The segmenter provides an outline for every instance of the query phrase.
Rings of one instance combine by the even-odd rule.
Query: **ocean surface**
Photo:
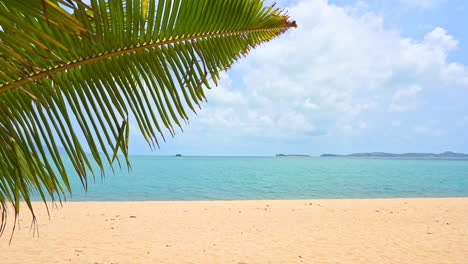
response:
[[[131,156],[132,171],[116,169],[115,174],[109,169],[103,181],[98,173],[95,180],[90,179],[87,193],[85,192],[76,174],[72,173],[71,177],[73,193],[67,200],[76,201],[135,201],[158,200],[233,200],[256,199],[297,199],[320,198],[384,198],[407,197],[468,197],[468,159],[394,159],[348,158],[294,157],[179,157]]]

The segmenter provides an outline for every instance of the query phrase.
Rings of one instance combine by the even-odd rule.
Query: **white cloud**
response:
[[[461,64],[457,63],[450,63],[446,66],[448,67],[443,68],[441,72],[441,76],[444,80],[451,81],[459,85],[468,86],[468,68],[465,66]]]
[[[387,110],[389,105],[392,112],[400,112],[415,109],[420,102],[422,87],[426,90],[462,85],[468,86],[468,68],[464,65],[448,61],[448,54],[457,47],[457,41],[439,26],[429,33],[421,41],[404,37],[397,31],[385,28],[382,17],[369,12],[356,12],[357,6],[346,8],[333,5],[324,0],[308,0],[300,2],[289,10],[289,14],[297,21],[299,27],[291,30],[280,38],[259,47],[233,68],[231,75],[224,75],[220,86],[207,93],[209,103],[205,105],[195,122],[200,124],[196,129],[207,131],[218,131],[226,128],[231,134],[277,138],[321,136],[334,134],[364,131],[373,127],[372,120],[367,120],[367,115],[373,112]],[[231,82],[233,74],[241,76],[242,82]],[[422,127],[414,130],[424,131]]]
[[[410,87],[400,89],[395,92],[393,96],[392,102],[390,105],[390,111],[393,112],[403,112],[416,109],[420,102],[418,95],[422,90],[421,86],[415,85],[408,86]]]
[[[454,49],[458,46],[458,41],[453,38],[452,36],[448,35],[446,30],[440,27],[436,27],[433,31],[429,32],[424,38],[424,42],[429,45],[435,47],[437,47],[442,50],[450,51]]]
[[[313,122],[306,114],[308,111],[312,111],[321,107],[308,98],[297,101],[293,108],[281,108],[282,103],[280,101],[277,106],[268,96],[261,95],[254,89],[247,91],[237,90],[232,87],[232,83],[226,74],[222,74],[222,78],[220,86],[210,91],[208,95],[209,102],[199,114],[196,122],[201,123],[200,130],[209,127],[236,129],[229,132],[235,135],[263,136],[272,137],[281,137],[286,138],[296,133],[310,133],[316,135],[320,134]],[[281,134],[286,131],[288,133]]]

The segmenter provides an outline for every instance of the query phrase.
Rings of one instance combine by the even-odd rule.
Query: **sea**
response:
[[[152,201],[183,200],[234,200],[289,199],[392,198],[423,197],[468,197],[468,159],[390,158],[337,158],[315,157],[197,157],[131,156],[131,170],[124,168],[106,169],[104,178],[98,172],[95,177],[89,177],[86,192],[70,165],[70,177],[73,193],[67,196],[67,201]]]

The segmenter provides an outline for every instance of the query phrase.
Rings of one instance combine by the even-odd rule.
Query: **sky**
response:
[[[278,153],[319,155],[325,153],[347,153],[380,151],[400,153],[407,152],[442,152],[446,150],[468,153],[468,104],[468,40],[467,21],[468,3],[464,0],[370,0],[366,1],[344,0],[279,0],[277,6],[286,8],[299,27],[289,31],[273,41],[260,46],[222,75],[220,85],[207,92],[208,101],[196,115],[192,114],[189,124],[173,138],[169,138],[157,150],[151,151],[136,129],[131,130],[130,153],[141,155],[172,155],[179,153],[187,155],[268,156]]]

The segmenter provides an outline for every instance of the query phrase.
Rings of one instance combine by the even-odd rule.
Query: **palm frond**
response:
[[[205,91],[212,83],[217,84],[219,72],[225,70],[256,46],[277,36],[296,24],[278,8],[264,6],[262,0],[126,0],[91,0],[90,7],[78,0],[0,0],[0,201],[1,219],[0,232],[4,229],[7,201],[13,203],[17,215],[21,199],[31,208],[31,193],[37,193],[44,199],[63,199],[65,193],[71,191],[64,159],[70,160],[85,186],[89,174],[94,175],[92,163],[96,163],[101,171],[123,157],[128,165],[129,117],[134,118],[141,132],[151,147],[157,147],[166,132],[174,136],[177,127],[188,121],[188,110],[196,111],[205,97]],[[60,154],[59,145],[65,149],[66,156]]]

